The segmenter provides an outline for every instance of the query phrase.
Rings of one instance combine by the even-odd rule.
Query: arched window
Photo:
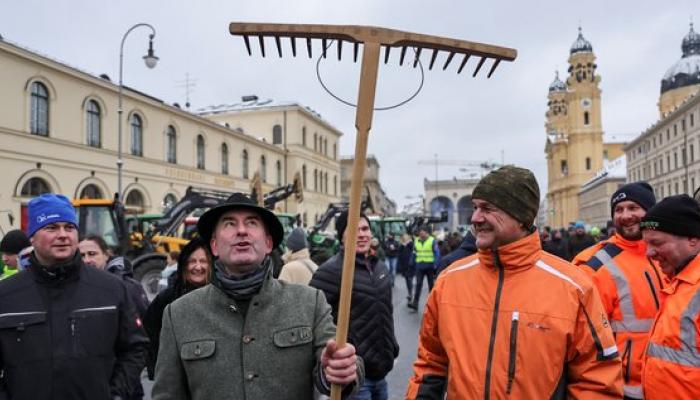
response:
[[[267,177],[266,160],[265,156],[261,156],[260,161],[260,177],[263,183],[267,183]]]
[[[302,127],[302,145],[305,147],[307,143],[306,138],[306,126]]]
[[[196,141],[196,167],[199,169],[205,169],[205,146],[204,139],[202,135],[198,135]]]
[[[140,116],[136,114],[132,114],[130,121],[131,133],[130,137],[131,141],[131,154],[137,156],[142,156],[143,154],[142,145],[143,147],[143,125],[142,120]]]
[[[47,182],[43,178],[34,177],[25,182],[21,190],[20,195],[24,197],[34,197],[43,194],[47,193],[51,193],[51,188]]]
[[[87,145],[94,147],[101,147],[101,111],[97,102],[93,100],[88,100],[86,111],[87,141]]]
[[[302,178],[303,188],[306,189],[307,187],[307,170],[306,165],[303,165],[302,168]]]
[[[278,187],[282,185],[282,166],[281,161],[278,160],[276,163],[276,184]]]
[[[248,166],[249,166],[248,161],[248,154],[247,150],[243,150],[242,153],[242,178],[247,179],[248,179],[249,175],[249,171]]]
[[[49,102],[48,91],[45,85],[39,82],[33,82],[31,88],[30,134],[33,134],[43,136],[48,136],[49,131],[49,127],[48,123],[49,119]]]
[[[588,111],[585,111],[584,114],[584,125],[589,125],[590,121],[589,120],[589,115]]]
[[[226,175],[229,174],[229,154],[228,147],[226,143],[222,143],[221,148],[221,173]]]
[[[172,125],[169,125],[167,129],[166,138],[167,143],[166,156],[166,160],[168,163],[177,164],[177,135],[175,129]]]
[[[145,202],[143,194],[138,190],[134,189],[129,192],[126,197],[125,204],[128,209],[136,213],[143,213],[145,206]]]
[[[170,193],[167,193],[163,199],[163,213],[167,212],[176,202],[177,204],[177,199],[175,195]]]
[[[80,193],[79,198],[84,199],[100,199],[104,197],[101,189],[97,185],[93,184],[88,184],[82,189]]]
[[[273,144],[282,144],[282,127],[278,124],[273,126]]]

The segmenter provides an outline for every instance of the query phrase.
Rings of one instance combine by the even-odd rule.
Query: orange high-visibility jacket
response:
[[[572,262],[577,265],[590,275],[598,291],[616,337],[617,345],[621,355],[624,386],[623,385],[624,396],[634,399],[643,399],[641,381],[642,358],[653,321],[660,307],[660,290],[663,286],[664,275],[658,266],[646,257],[646,244],[643,240],[629,241],[615,234],[609,239],[592,246],[578,254]]]
[[[653,324],[643,363],[642,380],[645,398],[649,400],[664,399],[680,400],[685,399],[700,400],[700,256],[696,256],[662,291],[663,300],[661,309]]]
[[[537,232],[519,240],[498,248],[495,254],[484,250],[454,263],[440,275],[428,299],[419,336],[418,357],[414,364],[414,375],[409,382],[406,399],[441,399],[446,390],[448,399],[535,399],[564,398],[591,399],[619,399],[622,395],[622,382],[620,360],[609,323],[599,298],[590,280],[580,269],[557,257],[542,251]]]

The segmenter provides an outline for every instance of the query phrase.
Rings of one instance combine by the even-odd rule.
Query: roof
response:
[[[582,185],[580,191],[584,191],[600,182],[613,179],[626,179],[626,156],[624,155],[610,161],[604,160],[604,165],[602,169],[598,171],[594,177]]]
[[[607,144],[620,143],[626,144],[634,140],[640,134],[636,133],[617,133],[611,134],[606,132],[603,136],[603,142]]]

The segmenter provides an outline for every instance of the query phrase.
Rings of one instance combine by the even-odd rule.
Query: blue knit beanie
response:
[[[65,196],[58,194],[44,194],[34,198],[28,203],[28,215],[29,223],[28,236],[31,237],[40,229],[50,224],[61,222],[71,223],[77,227],[78,223],[74,207],[69,200]]]

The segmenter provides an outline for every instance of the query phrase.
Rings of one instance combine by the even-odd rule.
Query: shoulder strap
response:
[[[585,264],[587,265],[595,271],[599,269],[605,264],[603,260],[610,259],[615,257],[622,252],[621,248],[613,243],[606,243],[605,246],[593,255]]]

